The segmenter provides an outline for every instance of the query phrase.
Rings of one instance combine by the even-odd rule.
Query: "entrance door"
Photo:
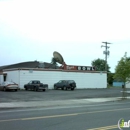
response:
[[[5,80],[6,82],[7,75],[3,75],[4,82]]]

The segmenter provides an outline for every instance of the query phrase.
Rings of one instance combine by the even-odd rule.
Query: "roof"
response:
[[[0,66],[0,70],[6,69],[5,68],[9,65],[4,65],[6,66]]]
[[[0,71],[2,71],[4,69],[19,68],[48,68],[55,69],[59,68],[57,67],[53,64],[45,62],[41,62],[43,63],[36,61],[30,61],[28,62],[23,62],[9,65],[1,66],[0,67]]]
[[[86,73],[98,73],[102,74],[107,73],[105,71],[101,73],[100,71],[93,71],[83,70],[85,71],[81,70],[70,70],[58,69],[60,68],[56,69],[54,69],[48,68],[50,69],[42,68],[12,68],[10,69],[6,69],[2,70],[5,72],[10,71],[22,70],[29,71],[53,71],[66,72],[73,72]]]

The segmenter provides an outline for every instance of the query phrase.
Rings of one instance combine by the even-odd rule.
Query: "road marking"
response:
[[[60,115],[46,116],[36,117],[28,118],[24,118],[12,119],[4,120],[0,120],[0,122],[8,122],[13,121],[26,120],[34,120],[47,118],[51,118],[62,117],[71,116],[75,116],[79,115],[75,113],[73,114],[68,114]]]
[[[123,108],[121,109],[115,109],[109,110],[97,111],[88,112],[78,113],[76,114],[85,114],[98,113],[109,112],[116,111],[129,110],[130,108]]]
[[[8,122],[21,120],[22,119],[9,119],[5,120],[0,120],[0,122]]]
[[[116,128],[118,128],[118,125],[113,125],[111,126],[99,127],[98,128],[86,129],[89,130],[110,130]]]
[[[47,116],[38,117],[26,118],[21,119],[23,120],[34,120],[38,119],[51,118],[63,117],[70,116],[77,116],[79,114],[75,113],[73,114],[69,114],[59,115]]]
[[[74,116],[85,114],[92,114],[97,113],[110,112],[119,111],[126,110],[130,110],[130,108],[123,108],[121,109],[115,109],[109,110],[97,111],[87,112],[75,113],[69,114],[59,115],[45,116],[36,117],[26,118],[10,119],[4,120],[0,120],[0,122],[5,122],[12,121],[25,120],[34,120],[48,118],[54,118],[61,117]]]

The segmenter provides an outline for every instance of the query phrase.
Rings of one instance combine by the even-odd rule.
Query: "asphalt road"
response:
[[[25,102],[30,101],[51,101],[60,100],[77,99],[83,99],[92,98],[109,97],[121,97],[122,95],[121,91],[123,90],[120,88],[112,88],[110,89],[80,89],[82,90],[77,89],[73,91],[69,90],[68,91],[62,90],[48,90],[45,92],[41,91],[37,92],[33,91],[24,91],[12,92],[8,91],[6,92],[0,91],[0,102],[14,102],[27,101]],[[129,88],[128,90],[130,90]]]
[[[69,107],[67,106],[61,107],[57,107],[33,109],[19,109],[4,111],[0,111],[0,130],[119,130],[117,126],[117,124],[120,118],[122,118],[126,121],[130,120],[130,115],[129,117],[130,109],[130,102],[127,100],[123,100],[125,101],[118,102],[97,104],[93,105],[73,106]]]

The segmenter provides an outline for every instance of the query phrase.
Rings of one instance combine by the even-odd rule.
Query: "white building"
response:
[[[54,84],[60,80],[75,80],[75,81],[77,85],[77,89],[88,88],[107,88],[107,77],[106,73],[94,71],[70,70],[57,69],[53,69],[35,68],[30,68],[32,69],[26,68],[13,68],[9,69],[3,69],[3,71],[4,72],[0,73],[0,83],[1,83],[6,80],[7,81],[13,81],[19,84],[20,88],[22,89],[24,88],[24,84],[28,83],[31,80],[40,80],[42,83],[47,84],[48,84],[50,90],[51,89],[52,89]]]

